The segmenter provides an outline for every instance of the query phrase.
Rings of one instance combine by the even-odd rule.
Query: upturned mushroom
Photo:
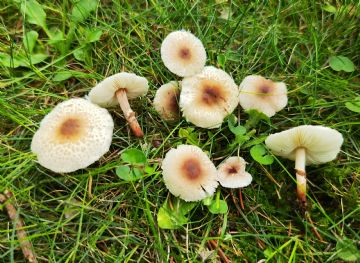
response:
[[[170,121],[179,119],[180,115],[179,102],[180,95],[180,91],[178,82],[174,81],[172,81],[168,83],[163,85],[157,90],[153,103],[155,109],[163,119]]]
[[[136,74],[124,72],[121,72],[106,78],[95,86],[89,93],[89,98],[92,102],[97,104],[103,107],[110,107],[120,105],[126,119],[129,124],[131,129],[136,137],[143,137],[143,132],[136,118],[135,113],[130,107],[128,99],[133,99],[139,96],[145,95],[148,90],[148,82],[146,78],[138,76]]]
[[[166,155],[162,163],[163,177],[166,186],[173,195],[177,196],[186,201],[199,201],[209,196],[213,195],[218,185],[216,174],[216,168],[207,155],[198,147],[190,145],[180,145],[175,149],[171,149]]]
[[[263,113],[269,117],[272,117],[277,112],[281,110],[286,106],[288,101],[286,84],[282,82],[274,82],[261,76],[255,75],[250,75],[245,78],[240,85],[240,90],[239,101],[242,108],[246,109],[255,109]]]
[[[265,140],[267,147],[271,150],[273,154],[292,160],[295,160],[295,166],[297,185],[297,193],[299,201],[305,206],[306,204],[306,174],[305,167],[306,165],[326,163],[336,158],[340,150],[343,140],[342,134],[335,130],[327,127],[321,126],[303,125],[271,135]]]
[[[161,47],[161,57],[165,65],[170,71],[179,76],[184,77],[190,76],[200,72],[204,68],[206,61],[206,52],[204,47],[201,41],[195,36],[191,33],[184,30],[171,32],[163,41]]]
[[[220,126],[226,116],[233,112],[238,104],[239,96],[239,90],[231,76],[224,71],[211,66],[206,66],[202,72],[191,77],[184,78],[182,82],[182,87],[180,97],[180,107],[186,120],[202,128],[215,128]]]
[[[37,156],[38,162],[43,166],[57,173],[68,173],[85,168],[96,161],[108,151],[112,140],[114,123],[112,118],[108,111],[84,99],[77,98],[65,101],[59,104],[49,113],[44,118],[41,122],[39,128],[34,135],[31,144],[31,149]]]
[[[245,171],[246,163],[244,159],[240,157],[236,156],[232,156],[227,159],[218,166],[217,171],[217,177],[219,182],[223,187],[230,188],[240,188],[248,186],[252,180],[252,175]]]

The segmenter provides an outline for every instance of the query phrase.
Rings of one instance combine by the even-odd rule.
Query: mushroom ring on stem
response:
[[[306,172],[305,167],[306,165],[326,163],[336,158],[340,150],[343,140],[342,134],[335,130],[324,126],[303,125],[271,135],[265,140],[267,147],[271,150],[273,154],[295,161],[295,166],[297,185],[297,192],[298,198],[304,206],[306,204]]]
[[[66,173],[85,168],[96,161],[109,150],[112,139],[114,123],[112,118],[106,109],[100,107],[84,99],[78,98],[65,101],[59,104],[48,114],[44,118],[41,122],[39,128],[33,137],[31,144],[31,149],[37,156],[39,163],[43,166],[57,173]]]
[[[148,90],[148,81],[143,77],[137,76],[136,74],[124,72],[120,72],[105,79],[99,83],[91,90],[89,94],[89,98],[92,102],[97,104],[103,107],[110,107],[120,105],[126,119],[129,124],[131,129],[136,137],[143,137],[143,132],[135,116],[134,112],[131,108],[129,104],[128,99],[132,99],[146,94]]]

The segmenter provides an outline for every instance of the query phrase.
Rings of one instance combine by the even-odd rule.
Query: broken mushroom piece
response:
[[[246,163],[243,158],[236,156],[232,156],[234,157],[230,157],[218,166],[217,171],[217,177],[219,182],[223,187],[230,188],[240,188],[248,186],[252,182],[252,178],[251,174],[250,174],[245,171]]]
[[[163,41],[161,47],[161,57],[165,65],[170,71],[179,76],[184,77],[190,76],[200,72],[204,68],[206,61],[206,52],[204,47],[201,41],[195,36],[191,33],[184,30],[171,32]]]
[[[288,101],[286,84],[282,82],[274,82],[261,76],[255,75],[250,75],[245,78],[240,85],[240,90],[239,101],[242,108],[246,109],[255,109],[263,113],[269,117],[272,117],[277,112],[281,110],[286,106]]]
[[[216,168],[207,155],[198,147],[190,145],[180,145],[175,149],[171,149],[166,155],[162,163],[163,177],[166,186],[173,195],[177,196],[186,201],[196,201],[201,200],[209,196],[213,195],[218,185],[216,174]]]
[[[39,128],[33,137],[31,144],[31,149],[37,156],[38,162],[43,166],[57,173],[67,173],[75,171],[79,169],[85,168],[96,161],[108,151],[112,140],[114,123],[112,118],[108,111],[84,99],[79,98],[68,100],[59,104],[48,114],[44,118],[41,122]]]
[[[172,81],[168,83],[163,85],[157,90],[153,103],[155,109],[163,119],[170,121],[179,119],[180,115],[179,103],[180,91],[178,82],[174,81]]]
[[[343,140],[342,134],[335,130],[327,127],[321,126],[303,125],[271,135],[265,140],[266,145],[272,152],[274,154],[291,160],[295,160],[295,167],[297,183],[297,192],[298,198],[305,207],[306,204],[306,175],[305,166],[308,165],[325,163],[335,159],[340,150]]]
[[[226,116],[233,112],[238,104],[239,96],[239,91],[237,86],[231,76],[224,71],[211,66],[206,66],[202,72],[194,76],[183,79],[180,97],[180,107],[187,121],[189,121],[197,126],[204,128],[215,128],[220,126]]]
[[[129,104],[128,99],[132,99],[146,94],[148,90],[148,81],[143,77],[137,76],[136,74],[124,72],[120,72],[105,79],[99,83],[91,90],[89,94],[89,98],[92,102],[97,104],[103,107],[108,107],[115,106],[119,104],[130,127],[136,137],[142,137],[143,133],[134,113]]]

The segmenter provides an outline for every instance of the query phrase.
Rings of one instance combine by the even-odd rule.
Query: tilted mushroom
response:
[[[165,65],[170,71],[179,76],[184,77],[190,76],[200,72],[204,68],[206,61],[206,52],[204,47],[201,41],[195,36],[191,33],[184,30],[171,32],[163,41],[161,47],[161,57]]]
[[[343,140],[342,134],[335,130],[324,126],[303,125],[271,135],[265,140],[267,147],[271,150],[273,154],[292,160],[295,160],[295,165],[297,184],[297,191],[298,199],[303,203],[301,204],[306,205],[306,174],[305,167],[306,165],[326,163],[336,158],[340,150]]]
[[[179,103],[180,91],[178,82],[174,81],[172,81],[168,83],[161,86],[157,91],[154,99],[153,104],[156,110],[163,119],[171,121],[171,120],[175,120],[179,119],[180,115]]]
[[[89,98],[92,102],[97,104],[103,107],[110,107],[115,106],[119,104],[130,127],[136,137],[143,137],[143,132],[137,120],[134,112],[131,108],[129,104],[128,99],[132,99],[146,94],[148,90],[148,81],[143,77],[137,76],[136,74],[124,72],[120,72],[105,79],[99,83],[91,90],[89,94]]]
[[[244,159],[240,157],[236,156],[232,156],[227,159],[217,167],[217,177],[219,182],[223,187],[230,188],[239,188],[248,186],[252,182],[252,178],[251,174],[250,174],[245,171],[246,163]]]
[[[239,101],[242,108],[246,109],[255,109],[263,113],[269,117],[272,117],[277,112],[281,110],[286,106],[288,101],[287,94],[287,89],[285,83],[281,82],[274,82],[261,76],[255,75],[250,75],[245,78],[240,85],[240,92]]]
[[[41,165],[57,173],[67,173],[75,171],[79,169],[85,168],[96,161],[109,150],[112,139],[114,123],[112,118],[108,111],[84,99],[77,98],[65,101],[59,104],[48,114],[44,118],[41,122],[39,128],[33,137],[31,144],[31,150],[37,155],[38,161]]]
[[[215,128],[220,126],[226,116],[233,112],[238,104],[239,96],[239,90],[231,76],[224,71],[211,66],[206,66],[202,72],[191,77],[184,78],[182,82],[182,88],[180,96],[180,107],[186,119],[197,126],[204,128]]]
[[[175,149],[171,149],[166,155],[162,163],[163,177],[166,186],[173,195],[177,196],[186,201],[196,201],[201,200],[209,196],[213,195],[218,185],[216,174],[216,168],[207,155],[198,147],[190,145],[180,145]]]

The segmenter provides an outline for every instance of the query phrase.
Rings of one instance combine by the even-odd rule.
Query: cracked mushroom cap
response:
[[[174,81],[172,81],[168,83],[163,85],[157,90],[153,103],[155,109],[163,119],[168,120],[174,120],[179,119],[180,115],[179,103],[180,91],[178,82]]]
[[[191,33],[184,30],[171,32],[163,41],[161,47],[161,57],[165,65],[170,71],[179,76],[184,77],[190,76],[200,72],[204,68],[206,61],[206,54],[205,49],[201,41],[195,36]]]
[[[115,93],[120,89],[125,89],[128,99],[132,99],[146,94],[148,90],[148,82],[146,78],[137,75],[133,73],[121,72],[108,77],[99,83],[90,91],[89,96],[90,101],[103,107],[109,107],[116,106],[119,104]]]
[[[100,107],[84,99],[77,98],[65,101],[59,104],[49,113],[44,118],[41,122],[39,128],[33,137],[31,144],[31,150],[37,155],[38,161],[41,165],[57,173],[67,173],[75,171],[79,169],[85,168],[96,161],[108,151],[112,140],[113,130],[114,124],[111,116],[106,109]]]
[[[343,136],[338,131],[324,126],[303,125],[270,135],[265,141],[265,143],[272,152],[274,154],[291,160],[295,160],[295,153],[298,148],[305,148],[306,154],[306,164],[318,164],[328,162],[336,158],[336,157],[340,151],[341,146],[343,142]]]
[[[248,186],[251,182],[252,178],[251,174],[250,174],[245,171],[246,163],[244,159],[240,157],[234,156],[230,157],[218,166],[217,173],[218,180],[220,184],[224,187],[229,188],[237,188],[244,187]]]
[[[198,147],[190,145],[180,145],[175,149],[171,149],[166,155],[162,163],[163,177],[166,186],[173,195],[177,196],[186,201],[196,201],[201,200],[209,196],[213,195],[218,185],[216,174],[216,168],[207,155]]]
[[[201,73],[188,78],[184,78],[182,82],[182,88],[180,96],[180,107],[186,120],[202,128],[215,128],[220,126],[226,116],[233,112],[233,110],[237,107],[239,98],[239,90],[231,76],[224,71],[208,65]]]
[[[285,83],[281,82],[274,82],[261,76],[255,75],[250,75],[245,78],[240,85],[240,92],[239,101],[242,108],[246,109],[255,109],[263,113],[269,117],[272,117],[277,112],[281,110],[286,106],[288,101],[287,94],[287,89]]]

